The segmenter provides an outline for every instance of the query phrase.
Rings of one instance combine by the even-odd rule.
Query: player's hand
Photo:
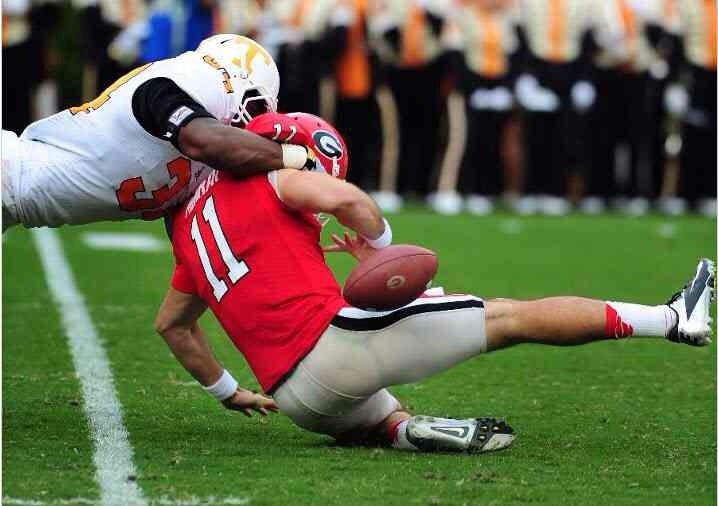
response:
[[[282,143],[288,143],[308,146],[312,145],[312,141],[310,133],[295,119],[283,113],[269,112],[260,115],[252,119],[245,128],[247,130],[274,141]]]
[[[372,248],[364,238],[358,235],[352,236],[347,231],[342,238],[335,234],[331,234],[331,238],[334,244],[327,246],[322,249],[326,252],[346,252],[352,255],[359,261],[363,261],[377,251],[376,249]]]
[[[275,402],[270,398],[262,395],[239,387],[232,397],[225,399],[222,403],[227,409],[240,411],[248,417],[251,417],[252,410],[256,412],[265,417],[269,411],[277,412],[278,408]]]

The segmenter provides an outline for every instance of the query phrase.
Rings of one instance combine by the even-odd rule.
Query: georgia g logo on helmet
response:
[[[341,143],[332,133],[325,130],[317,130],[313,132],[312,137],[316,148],[326,157],[332,160],[332,175],[336,178],[339,174],[340,168],[338,162],[344,155]]]

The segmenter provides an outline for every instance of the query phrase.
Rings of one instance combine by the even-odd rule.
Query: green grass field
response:
[[[341,448],[327,438],[301,431],[282,416],[249,419],[223,409],[190,380],[152,329],[153,317],[167,285],[171,269],[170,251],[140,252],[90,249],[82,238],[88,231],[148,233],[165,242],[161,224],[135,222],[60,229],[59,238],[108,357],[134,455],[137,483],[148,504],[355,505],[658,504],[672,505],[715,504],[716,492],[716,346],[698,349],[650,339],[607,342],[569,349],[525,345],[478,358],[418,384],[395,388],[393,392],[415,412],[461,417],[505,415],[519,435],[513,448],[488,455],[412,454],[376,448]],[[482,219],[465,216],[445,218],[414,209],[392,218],[396,242],[416,242],[437,251],[441,265],[434,285],[482,296],[531,298],[545,295],[568,294],[660,304],[692,274],[698,257],[716,255],[716,221],[689,217],[669,220],[658,217],[631,219],[616,217],[519,218],[503,215]],[[100,504],[100,489],[94,478],[92,436],[83,412],[83,396],[60,320],[29,231],[14,229],[3,240],[2,478],[4,505]],[[244,386],[257,386],[241,357],[210,316],[203,321],[218,356]],[[329,260],[339,280],[343,280],[352,264],[349,259],[335,256]]]

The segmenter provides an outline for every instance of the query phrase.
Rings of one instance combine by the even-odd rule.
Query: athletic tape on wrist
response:
[[[307,148],[301,145],[287,144],[281,144],[283,165],[285,168],[296,169],[298,170],[303,169],[306,164],[308,156]]]
[[[381,235],[375,239],[364,238],[371,247],[375,249],[381,249],[386,247],[390,245],[392,241],[392,231],[390,226],[387,220],[383,218],[385,228]]]
[[[203,386],[203,389],[208,393],[220,401],[226,400],[234,394],[238,387],[238,383],[226,369],[225,369],[217,382],[209,386]]]

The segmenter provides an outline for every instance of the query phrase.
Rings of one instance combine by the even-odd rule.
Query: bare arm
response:
[[[197,322],[206,309],[205,303],[195,295],[186,294],[170,287],[160,308],[155,321],[155,329],[162,336],[177,359],[188,372],[202,385],[206,387],[216,384],[225,371],[211,352],[205,336]],[[266,416],[268,410],[276,411],[276,406],[271,399],[238,387],[234,394],[221,401],[227,409],[239,410],[250,417],[250,408],[255,410]]]
[[[170,287],[156,317],[155,324],[156,331],[162,336],[177,359],[190,374],[203,386],[213,385],[221,376],[223,369],[211,352],[205,337],[197,322],[198,318],[205,312],[206,306],[202,300],[195,296],[178,291]]]
[[[277,186],[280,197],[285,204],[294,209],[299,209],[312,212],[324,212],[334,215],[341,224],[353,230],[363,237],[374,239],[380,236],[384,231],[385,226],[380,210],[372,198],[354,185],[326,174],[315,172],[280,170],[277,176]]]
[[[191,159],[199,161],[219,170],[224,170],[240,177],[244,177],[277,169],[284,168],[282,145],[251,132],[234,127],[227,126],[212,118],[200,117],[192,120],[180,129],[178,134],[177,143],[181,152]]]

